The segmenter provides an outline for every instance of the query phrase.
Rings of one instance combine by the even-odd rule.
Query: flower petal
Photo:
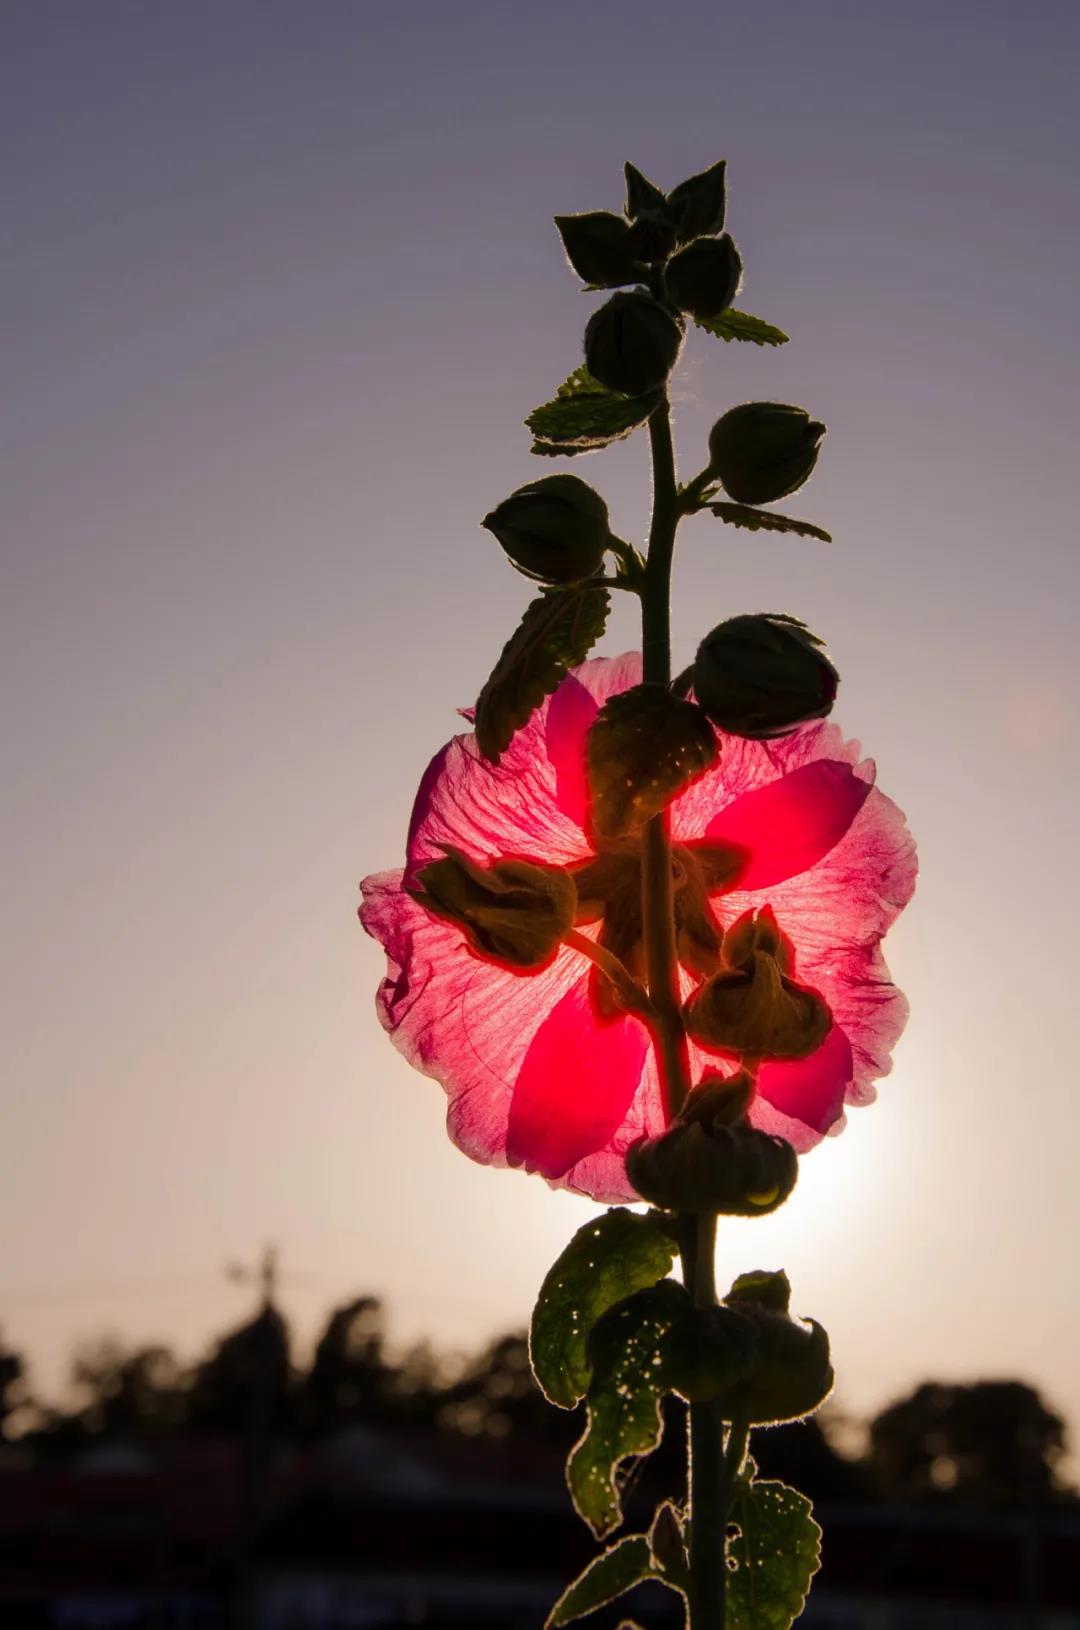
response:
[[[375,998],[379,1018],[397,1047],[414,1067],[439,1081],[448,1095],[447,1123],[451,1138],[468,1156],[484,1164],[506,1166],[511,1107],[516,1085],[534,1037],[569,992],[588,985],[580,955],[565,948],[548,968],[536,974],[516,975],[470,954],[458,929],[426,912],[403,891],[401,870],[373,875],[363,881],[362,923],[387,951],[388,971]],[[598,1084],[604,1093],[616,1078],[621,1107],[619,1123],[588,1151],[581,1139],[575,1165],[552,1179],[553,1186],[573,1188],[607,1203],[636,1198],[622,1170],[625,1150],[638,1136],[656,1136],[664,1124],[658,1080],[642,1026],[630,1019],[603,1028],[590,1019],[588,1029],[573,1036],[578,1056],[586,1049],[597,1063],[587,1085],[591,1096]],[[559,1061],[558,1081],[572,1066],[572,1055]]]
[[[827,1037],[811,1055],[798,1061],[767,1063],[760,1070],[757,1082],[759,1096],[794,1124],[794,1134],[784,1133],[800,1153],[810,1147],[842,1117],[846,1093],[853,1079],[853,1061],[851,1044],[843,1030],[835,1022]],[[751,1120],[759,1125],[758,1116],[751,1111]]]
[[[807,870],[825,856],[845,834],[871,791],[873,781],[862,778],[850,764],[825,758],[804,765],[768,785],[743,794],[707,824],[705,838],[746,850],[747,862],[739,877],[740,889],[763,889]]]
[[[579,1161],[605,1147],[620,1127],[640,1083],[648,1045],[646,1030],[638,1020],[628,1017],[601,1024],[593,1013],[587,975],[566,993],[536,1031],[522,1062],[510,1106],[506,1151],[508,1163],[557,1180]]]
[[[559,865],[572,864],[592,851],[582,829],[585,813],[584,744],[588,726],[606,697],[639,682],[640,658],[635,652],[613,659],[597,659],[581,666],[540,706],[514,738],[497,766],[481,759],[473,734],[457,736],[435,756],[422,778],[410,821],[407,854],[409,871],[442,855],[445,846],[457,847],[478,860],[511,855]]]

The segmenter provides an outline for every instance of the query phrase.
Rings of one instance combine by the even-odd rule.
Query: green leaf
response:
[[[649,1543],[655,1567],[660,1578],[673,1589],[687,1594],[690,1584],[690,1578],[686,1542],[682,1514],[672,1502],[666,1500],[658,1507],[649,1531]]]
[[[669,1279],[635,1294],[609,1311],[594,1327],[588,1346],[593,1375],[588,1394],[588,1417],[585,1433],[573,1450],[567,1464],[567,1480],[576,1510],[598,1538],[603,1538],[622,1522],[622,1509],[616,1474],[626,1458],[648,1454],[659,1443],[663,1428],[659,1405],[662,1395],[674,1389],[685,1370],[687,1342],[692,1342],[692,1304],[683,1286]]]
[[[708,718],[698,705],[678,698],[660,686],[642,685],[613,697],[602,707],[588,733],[586,750],[591,812],[598,836],[614,840],[638,830],[714,764],[719,756],[718,739]]]
[[[610,1309],[630,1295],[663,1279],[674,1262],[678,1248],[654,1213],[640,1215],[623,1208],[614,1208],[580,1228],[547,1274],[536,1302],[530,1333],[530,1357],[537,1382],[551,1403],[572,1409],[588,1388],[591,1372],[586,1343],[595,1323]]]
[[[833,541],[830,532],[813,524],[788,516],[746,505],[729,502],[718,502],[708,506],[713,514],[729,524],[755,531],[759,530],[782,533],[793,533],[827,542]]]
[[[749,313],[730,308],[716,317],[695,319],[696,326],[725,341],[747,341],[763,346],[778,346],[788,342],[790,336],[780,329]]]
[[[481,692],[476,705],[475,724],[477,740],[483,758],[496,764],[514,735],[546,697],[555,690],[570,668],[582,662],[604,631],[610,603],[608,591],[585,583],[546,591],[531,602]]]
[[[605,1605],[654,1574],[652,1556],[648,1539],[643,1535],[633,1535],[621,1539],[589,1564],[583,1572],[565,1591],[553,1608],[544,1627],[561,1627]]]
[[[660,399],[661,392],[651,392],[641,397],[629,397],[607,389],[591,376],[582,364],[559,387],[555,399],[533,410],[524,422],[536,438],[532,451],[537,454],[553,456],[596,450],[626,436],[646,421]]]
[[[727,1630],[787,1630],[802,1611],[812,1580],[820,1565],[821,1529],[812,1517],[812,1504],[805,1496],[781,1482],[764,1481],[738,1485],[729,1518],[737,1531],[728,1538]]]

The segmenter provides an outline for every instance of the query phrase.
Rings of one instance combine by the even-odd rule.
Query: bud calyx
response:
[[[637,290],[615,294],[594,313],[586,326],[584,347],[586,365],[590,374],[607,388],[631,396],[642,396],[663,386],[678,357],[684,337],[683,326],[648,293]]]
[[[539,478],[518,489],[486,516],[481,524],[494,535],[513,564],[526,575],[546,583],[566,583],[589,577],[597,571],[610,542],[607,505],[600,495],[584,481],[568,473]]]
[[[737,248],[729,235],[725,234],[717,239],[699,239],[675,254],[665,267],[664,283],[667,294],[678,308],[696,318],[716,317],[730,307],[738,291],[742,276],[742,261]]]
[[[770,907],[765,907],[756,917],[749,911],[727,930],[721,949],[725,967],[704,982],[687,1003],[683,1012],[688,1032],[698,1044],[724,1055],[757,1059],[793,1060],[806,1057],[822,1043],[833,1023],[828,1007],[817,992],[800,985],[787,975],[792,963],[791,943],[779,930]]]
[[[407,892],[431,913],[460,927],[473,954],[520,972],[536,971],[550,964],[573,921],[577,893],[571,876],[560,869],[508,857],[483,866],[458,849],[447,847],[444,857],[420,868]]]
[[[799,489],[813,471],[826,427],[800,407],[774,402],[748,402],[731,409],[715,423],[708,439],[711,470],[732,498],[741,504],[756,505],[773,502]]]
[[[745,1117],[753,1095],[753,1082],[744,1071],[731,1078],[709,1076],[689,1095],[675,1124],[659,1137],[636,1142],[627,1153],[626,1168],[631,1183],[642,1197],[665,1209],[680,1212],[753,1216],[767,1214],[785,1201],[798,1178],[796,1152],[784,1140],[749,1126]]]
[[[837,671],[824,652],[821,641],[798,620],[784,614],[744,614],[722,622],[703,639],[695,658],[692,683],[695,698],[714,723],[729,734],[757,740],[769,739],[794,729],[800,723],[826,716],[834,705],[839,679]]]

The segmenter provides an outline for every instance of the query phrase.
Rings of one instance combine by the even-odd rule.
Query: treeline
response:
[[[359,1426],[400,1437],[433,1432],[566,1450],[581,1433],[582,1416],[549,1407],[531,1379],[525,1335],[512,1332],[456,1364],[425,1344],[397,1353],[390,1346],[380,1299],[363,1296],[333,1310],[307,1364],[295,1361],[288,1323],[269,1300],[254,1319],[219,1338],[205,1358],[187,1367],[164,1345],[128,1347],[110,1338],[78,1350],[72,1365],[71,1403],[62,1407],[36,1400],[23,1356],[0,1345],[0,1436],[41,1463],[65,1459],[104,1439],[143,1441],[168,1436],[243,1438],[255,1429],[279,1441],[310,1442]],[[868,1422],[859,1453],[838,1451],[834,1417],[755,1433],[754,1453],[764,1474],[785,1477],[816,1499],[924,1503],[989,1510],[1039,1509],[1080,1503],[1060,1473],[1066,1445],[1063,1421],[1030,1386],[1016,1380],[990,1380],[961,1384],[925,1383]],[[671,1404],[665,1444],[649,1462],[650,1480],[678,1477],[681,1406]]]

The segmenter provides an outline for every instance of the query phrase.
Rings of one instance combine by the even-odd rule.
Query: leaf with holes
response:
[[[545,1630],[554,1630],[590,1613],[620,1596],[644,1580],[656,1576],[648,1538],[642,1534],[624,1537],[589,1564],[558,1600],[547,1619]]]
[[[728,524],[751,530],[793,534],[810,537],[826,542],[833,541],[830,532],[813,524],[786,515],[732,502],[717,502],[708,506],[713,514]]]
[[[732,1503],[728,1541],[727,1630],[788,1630],[803,1609],[812,1578],[820,1566],[821,1529],[813,1518],[811,1502],[802,1494],[778,1481],[739,1483]]]
[[[541,455],[560,456],[596,450],[628,435],[646,421],[660,399],[661,392],[652,392],[640,397],[630,397],[604,388],[582,364],[558,389],[555,399],[533,410],[524,422],[536,438],[531,451]]]
[[[706,714],[697,704],[674,697],[666,687],[641,685],[611,697],[602,707],[588,732],[586,754],[591,816],[596,833],[604,839],[619,839],[640,829],[715,763],[719,755],[718,738]]]
[[[514,735],[546,697],[556,689],[570,668],[582,662],[604,631],[610,603],[608,591],[585,583],[546,591],[530,603],[515,633],[507,643],[477,702],[474,716],[477,742],[483,757],[496,764]]]
[[[567,1480],[576,1510],[599,1539],[610,1533],[622,1521],[622,1503],[617,1480],[620,1467],[627,1458],[649,1454],[659,1443],[663,1428],[659,1404],[664,1394],[675,1389],[687,1369],[687,1354],[694,1340],[692,1303],[684,1287],[669,1278],[622,1301],[596,1323],[587,1346],[593,1373],[587,1396],[588,1413],[585,1433],[573,1450],[567,1465]]]
[[[788,342],[789,336],[782,330],[749,313],[729,308],[716,317],[695,319],[696,326],[725,341],[738,341],[751,342],[761,346],[778,346]]]
[[[655,1213],[636,1214],[624,1208],[613,1208],[581,1227],[546,1275],[537,1300],[530,1331],[530,1356],[535,1377],[550,1402],[571,1409],[587,1391],[591,1372],[586,1343],[595,1323],[610,1309],[635,1292],[657,1283],[671,1270],[678,1248]]]

